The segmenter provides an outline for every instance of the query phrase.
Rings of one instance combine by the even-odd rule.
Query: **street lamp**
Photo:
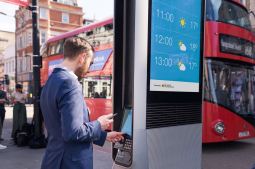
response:
[[[7,14],[3,12],[0,11],[1,16],[2,15],[6,15],[7,17]]]
[[[2,15],[13,18],[14,20],[14,16],[9,15],[4,12],[0,11],[0,15]]]

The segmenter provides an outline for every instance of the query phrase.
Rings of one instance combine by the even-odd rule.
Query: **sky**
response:
[[[84,17],[88,19],[93,19],[100,20],[108,17],[113,16],[113,12],[114,0],[78,0],[78,2],[79,6],[83,7],[83,10],[85,14]],[[15,18],[14,20],[15,10],[19,9],[18,8],[18,6],[2,2],[0,2],[0,30],[8,31],[13,32],[15,31]],[[2,15],[1,12],[5,13],[7,15]]]
[[[15,10],[18,9],[18,6],[2,2],[0,2],[0,30],[8,31],[10,32],[14,32],[15,30],[15,20],[14,16],[15,14]],[[5,13],[6,15],[1,14],[1,12]]]
[[[113,16],[114,0],[78,0],[78,4],[83,7],[83,9],[85,13],[85,18],[91,19],[95,19],[100,20],[110,16]]]

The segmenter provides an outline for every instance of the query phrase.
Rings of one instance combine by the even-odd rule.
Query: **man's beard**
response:
[[[75,74],[78,78],[78,80],[81,80],[88,71],[88,69],[84,66],[83,66],[79,68],[75,71]]]

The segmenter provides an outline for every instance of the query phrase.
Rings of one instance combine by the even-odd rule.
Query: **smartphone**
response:
[[[112,117],[115,117],[118,113],[115,113],[115,115],[114,113]]]

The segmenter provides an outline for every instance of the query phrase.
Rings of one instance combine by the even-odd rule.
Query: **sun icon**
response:
[[[181,27],[185,27],[186,23],[186,20],[183,18],[181,18],[180,23]]]
[[[180,40],[178,44],[180,45],[178,46],[180,46],[184,45],[183,44],[182,40],[181,42]]]

